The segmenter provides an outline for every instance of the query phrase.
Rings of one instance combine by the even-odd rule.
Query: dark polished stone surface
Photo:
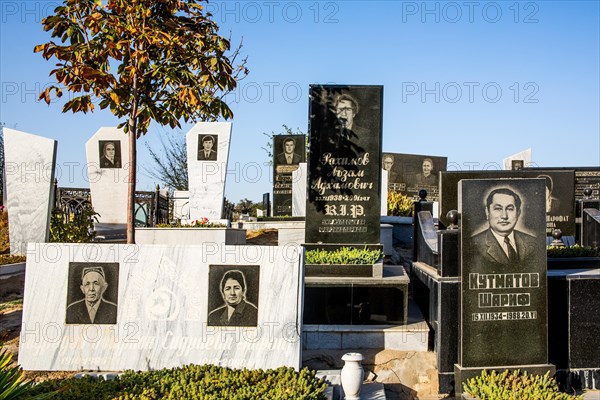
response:
[[[273,216],[292,216],[292,173],[299,167],[299,163],[305,162],[305,152],[306,135],[273,135]]]
[[[401,325],[404,319],[404,298],[402,290],[395,288],[367,287],[347,287],[305,287],[304,315],[303,324],[365,325],[394,324]]]
[[[309,89],[310,101],[309,111],[310,119],[310,148],[308,170],[309,177],[307,191],[308,196],[306,212],[306,243],[380,243],[380,196],[382,116],[383,86],[373,86],[311,85]]]
[[[426,211],[430,212],[433,218],[433,202],[423,201],[414,202],[413,227],[413,236],[414,240],[413,245],[413,260],[417,262],[419,254],[420,239],[421,235],[420,232],[421,228],[418,220],[419,212]]]
[[[600,369],[600,277],[586,279],[569,279],[570,289],[569,309],[570,321],[569,331],[570,339],[570,368],[593,368]]]
[[[542,177],[548,182],[552,182],[551,200],[546,218],[546,236],[551,236],[553,230],[557,228],[561,229],[563,236],[575,236],[575,170],[543,170],[500,171],[478,171],[440,172],[440,222],[445,226],[449,225],[445,214],[452,209],[457,209],[458,199],[457,184],[462,179],[490,179],[533,178]]]
[[[459,246],[460,230],[443,230],[438,232],[439,254],[438,273],[440,276],[447,277],[459,276],[460,272],[459,268],[460,264],[460,255]]]
[[[498,180],[464,180],[459,183],[459,212],[461,216],[461,278],[462,282],[461,305],[461,350],[459,354],[459,363],[463,368],[511,365],[530,365],[547,364],[547,310],[545,224],[545,185],[541,179]],[[500,235],[513,234],[512,254],[505,251],[493,233],[498,231]],[[491,200],[489,207],[484,206]]]
[[[388,190],[397,191],[411,198],[415,201],[419,200],[418,193],[420,189],[425,189],[428,193],[427,199],[430,201],[438,201],[438,175],[439,171],[445,171],[447,166],[447,157],[443,157],[424,155],[393,153],[383,153],[382,158],[382,164],[384,171],[389,169],[388,176]],[[424,176],[427,172],[428,176]]]

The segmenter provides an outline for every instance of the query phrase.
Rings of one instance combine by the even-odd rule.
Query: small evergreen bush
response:
[[[469,394],[481,400],[581,400],[582,396],[572,396],[558,391],[558,387],[556,382],[547,372],[544,376],[537,375],[533,375],[515,370],[511,372],[507,370],[499,374],[495,371],[487,372],[485,369],[480,376],[467,380],[463,385],[464,391]]]
[[[414,206],[413,202],[411,198],[398,192],[390,190],[388,193],[387,200],[388,216],[413,216]]]
[[[316,249],[307,251],[305,259],[306,264],[373,264],[383,257],[383,252],[380,250],[375,250],[359,249],[347,247],[343,247],[339,249],[331,251],[332,250]]]
[[[547,258],[560,258],[583,257],[600,257],[600,248],[589,247],[585,247],[578,245],[568,247],[548,246],[547,249]]]
[[[72,213],[69,218],[62,210],[57,208],[53,209],[50,222],[50,233],[49,242],[56,243],[87,243],[92,242],[96,235],[94,228],[94,222],[98,222],[98,214],[93,210],[91,206],[84,206],[83,209],[76,213]]]
[[[209,365],[191,365],[178,368],[136,373],[129,371],[109,382],[101,378],[92,378],[88,377],[80,379],[52,380],[36,385],[32,393],[37,394],[49,391],[60,391],[60,400],[132,400],[136,399],[155,400],[164,399],[183,400],[194,399],[217,400],[299,399],[324,400],[325,382],[315,378],[315,373],[305,368],[298,372],[291,368],[282,367],[274,370],[239,370]]]

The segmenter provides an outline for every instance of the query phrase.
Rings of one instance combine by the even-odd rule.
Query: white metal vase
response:
[[[346,400],[358,400],[364,376],[364,371],[362,367],[361,362],[364,358],[362,354],[358,353],[347,353],[341,358],[345,363],[341,372],[341,382],[344,392]]]

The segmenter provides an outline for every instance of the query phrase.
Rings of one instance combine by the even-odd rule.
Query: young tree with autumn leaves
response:
[[[49,104],[52,92],[59,98],[65,88],[75,95],[63,105],[63,112],[92,112],[95,107],[91,98],[98,98],[100,109],[110,109],[111,113],[124,120],[119,126],[129,135],[129,157],[127,243],[135,243],[134,214],[136,171],[136,139],[147,133],[151,121],[174,128],[180,126],[180,121],[213,121],[219,118],[230,119],[234,114],[223,100],[224,96],[235,88],[237,81],[247,75],[246,59],[235,65],[242,45],[231,51],[230,41],[218,34],[218,27],[203,7],[203,0],[64,0],[63,4],[54,10],[54,14],[43,20],[44,29],[51,32],[51,37],[60,39],[59,43],[52,41],[35,47],[34,52],[41,52],[45,59],[57,58],[57,68],[49,72],[58,80],[58,85],[49,87],[39,96]]]

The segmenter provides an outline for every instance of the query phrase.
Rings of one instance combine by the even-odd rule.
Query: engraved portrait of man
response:
[[[84,298],[73,301],[67,305],[66,312],[66,324],[116,324],[117,318],[117,304],[103,297],[109,287],[105,270],[107,266],[90,264],[81,268],[77,268],[79,263],[72,263],[71,270],[74,268],[81,271],[80,275],[76,273],[72,273],[72,279],[76,279],[80,282],[79,289]],[[76,283],[72,283],[69,289],[68,298],[75,298]],[[114,276],[114,271],[111,271],[111,276]]]

